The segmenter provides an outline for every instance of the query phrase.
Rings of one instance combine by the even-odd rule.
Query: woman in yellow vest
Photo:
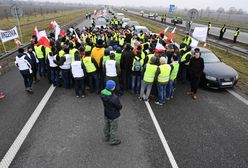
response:
[[[146,64],[143,69],[142,71],[142,75],[140,76],[143,76],[141,83],[141,87],[139,99],[141,100],[148,101],[148,97],[149,98],[153,83],[155,79],[160,72],[160,71],[157,65],[155,65],[157,59],[155,56],[151,58],[150,63]],[[146,94],[145,92],[146,90]]]
[[[167,61],[165,57],[160,57],[160,64],[159,68],[160,72],[158,76],[157,83],[158,81],[157,85],[158,97],[158,101],[155,101],[155,104],[157,104],[161,106],[162,105],[165,103],[166,95],[166,87],[169,80],[170,75],[171,71],[171,67],[168,63],[167,65]]]

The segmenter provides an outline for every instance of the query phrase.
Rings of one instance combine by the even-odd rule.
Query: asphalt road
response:
[[[66,90],[63,88],[56,88],[30,133],[15,158],[10,167],[17,168],[69,168],[76,168],[80,167],[93,168],[152,168],[171,167],[170,163],[158,135],[144,102],[138,100],[135,95],[126,93],[120,98],[124,108],[121,113],[119,128],[119,137],[122,141],[122,144],[118,146],[110,146],[102,140],[103,136],[103,108],[102,103],[98,95],[87,93],[87,97],[83,99],[75,97],[74,90]],[[150,104],[179,167],[188,168],[246,168],[248,164],[248,113],[248,106],[243,103],[224,90],[219,91],[204,89],[200,89],[198,95],[198,100],[194,101],[183,93],[189,88],[187,84],[183,85],[178,83],[174,100],[168,102],[164,107],[156,106],[151,98]],[[0,157],[2,158],[46,92],[49,87],[47,79],[43,79],[34,86],[34,95],[25,94],[22,78],[17,70],[13,69],[8,73],[0,77],[1,88],[7,93],[7,98],[0,101]],[[88,24],[87,20],[83,25]]]
[[[248,33],[244,32],[242,32],[242,29],[238,37],[237,41],[247,44],[248,42]],[[224,38],[228,39],[233,40],[234,34],[234,30],[231,30],[227,29],[224,35]],[[209,33],[216,36],[219,36],[221,27],[216,27],[212,26],[212,28],[211,28]],[[204,26],[206,27],[207,25],[200,24],[194,23],[192,23],[191,29],[194,29],[196,27],[204,27]],[[186,22],[184,20],[182,24],[177,24],[177,26],[181,26],[184,27],[186,26]],[[166,18],[166,22],[169,23],[171,23],[172,18]],[[140,15],[139,12],[129,11],[127,12],[129,12]],[[159,16],[155,19],[161,21],[161,17]],[[148,14],[144,14],[144,17],[148,17]],[[228,26],[228,23],[227,24]]]

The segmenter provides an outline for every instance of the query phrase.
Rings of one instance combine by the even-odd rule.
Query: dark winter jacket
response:
[[[104,108],[104,114],[108,119],[113,120],[119,117],[120,115],[120,111],[122,108],[122,106],[118,97],[119,96],[117,96],[110,91],[106,89],[105,89],[101,91],[101,98],[103,102]]]
[[[194,57],[193,57],[190,62],[189,67],[190,76],[194,78],[196,77],[199,78],[201,77],[204,69],[204,61],[202,57],[201,59],[201,57],[197,59]]]

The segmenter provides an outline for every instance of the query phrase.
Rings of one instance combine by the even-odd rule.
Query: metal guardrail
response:
[[[207,40],[208,43],[212,45],[218,46],[218,47],[223,49],[227,51],[228,52],[232,52],[236,54],[238,54],[238,56],[240,56],[244,58],[248,58],[248,51],[246,51],[238,50],[237,48],[233,48],[229,46],[218,43],[209,38],[209,40]],[[174,26],[174,24],[170,23],[162,23],[158,20],[147,17],[143,17],[138,14],[133,13],[126,11],[128,13],[134,15],[143,19],[146,19],[157,23],[164,26],[165,24],[170,26]],[[179,29],[177,29],[180,34],[184,35],[185,31],[185,27],[181,26],[182,25],[177,25]],[[192,28],[191,30],[193,30]]]

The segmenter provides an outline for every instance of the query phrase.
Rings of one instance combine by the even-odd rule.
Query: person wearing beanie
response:
[[[18,67],[21,74],[24,80],[24,84],[27,92],[31,93],[33,92],[31,87],[32,87],[33,78],[32,71],[32,67],[29,61],[27,60],[29,60],[28,56],[24,53],[24,49],[23,48],[19,48],[18,51],[18,55],[16,56],[15,65]]]
[[[171,68],[171,73],[169,78],[169,82],[167,86],[168,94],[167,96],[166,94],[167,98],[168,99],[173,99],[174,97],[175,80],[176,80],[178,74],[179,68],[180,67],[178,61],[178,57],[175,53],[172,58],[172,63],[170,64]]]
[[[32,68],[34,83],[37,83],[39,81],[37,77],[38,65],[39,61],[37,57],[36,58],[36,54],[33,50],[32,46],[30,46],[32,45],[28,46],[26,54],[27,54],[29,61],[30,64]]]
[[[159,67],[160,73],[158,74],[157,83],[158,100],[159,101],[155,101],[155,104],[157,104],[161,106],[161,105],[165,104],[166,94],[166,87],[169,80],[170,75],[171,71],[171,67],[168,63],[167,65],[167,59],[164,57],[160,57],[160,63]]]
[[[117,137],[118,122],[120,115],[120,110],[122,109],[122,105],[121,104],[118,96],[114,94],[115,86],[116,88],[116,84],[113,80],[108,80],[106,83],[106,85],[105,89],[101,91],[101,99],[103,103],[104,109],[104,119],[105,123],[104,130],[104,141],[109,142],[110,145],[119,145],[121,142]]]
[[[141,83],[141,87],[139,99],[142,100],[147,101],[150,99],[148,99],[150,95],[153,83],[156,78],[157,78],[158,74],[160,74],[160,70],[156,64],[156,62],[157,58],[155,56],[151,58],[150,63],[146,64],[143,69],[141,75],[141,79],[142,79]],[[146,90],[146,94],[145,92]]]

